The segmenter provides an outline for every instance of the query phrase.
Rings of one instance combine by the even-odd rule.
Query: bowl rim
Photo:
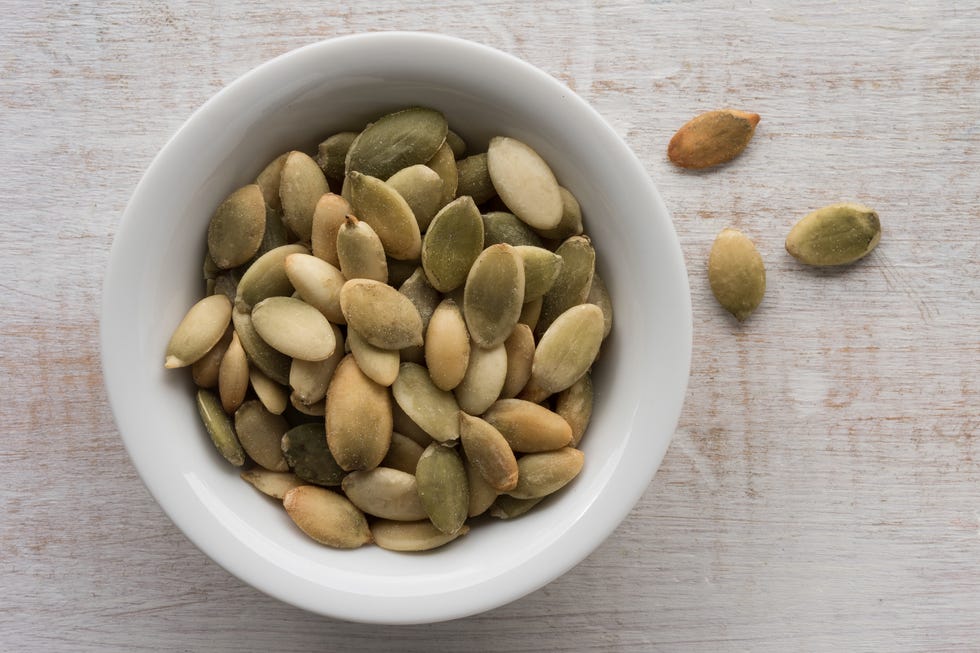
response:
[[[561,82],[535,66],[511,54],[474,41],[431,32],[387,31],[346,35],[318,41],[284,53],[253,68],[222,88],[191,114],[155,156],[138,183],[124,211],[115,233],[103,282],[100,322],[100,357],[109,404],[122,441],[144,485],[171,520],[201,551],[236,577],[279,600],[322,615],[358,622],[393,624],[426,623],[464,617],[507,604],[551,582],[582,561],[610,535],[636,505],[658,469],[680,417],[689,379],[693,334],[693,319],[686,267],[678,238],[668,211],[653,182],[634,153],[592,106]],[[123,413],[112,351],[114,335],[113,314],[123,300],[119,295],[124,245],[139,228],[135,207],[195,123],[229,97],[246,91],[260,79],[287,69],[302,59],[329,59],[332,52],[352,47],[408,47],[415,44],[466,49],[469,55],[518,72],[553,92],[558,92],[579,111],[588,113],[603,137],[615,151],[615,155],[641,171],[647,187],[642,190],[651,197],[666,220],[664,227],[672,237],[665,252],[675,267],[672,290],[679,294],[678,343],[682,346],[675,363],[680,381],[669,400],[666,420],[673,428],[648,461],[631,463],[644,475],[645,483],[637,482],[602,514],[601,520],[578,532],[561,551],[551,552],[550,563],[542,570],[523,567],[520,583],[510,587],[498,583],[494,591],[470,592],[466,598],[455,596],[451,605],[438,612],[424,606],[405,605],[405,611],[398,614],[365,611],[360,603],[352,601],[314,602],[298,597],[209,543],[205,533],[181,517],[180,506],[169,500],[162,488],[138,464],[139,456]],[[501,575],[515,574],[513,569]]]

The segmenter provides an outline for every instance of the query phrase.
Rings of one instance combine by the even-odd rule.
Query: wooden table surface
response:
[[[862,2],[405,2],[381,0],[356,4],[179,0],[50,3],[0,0],[0,170],[5,218],[0,223],[0,431],[0,650],[349,651],[979,651],[980,639],[980,3],[974,1]],[[154,155],[187,117],[221,87],[272,56],[329,36],[385,29],[424,29],[470,38],[517,55],[557,77],[594,105],[640,157],[672,211],[690,274],[695,336],[690,386],[682,419],[662,467],[632,514],[592,556],[558,580],[523,599],[480,616],[428,626],[383,628],[332,621],[280,603],[230,576],[191,545],[156,506],[129,462],[108,408],[97,354],[101,277],[126,202]],[[789,226],[813,208],[848,199],[876,207],[885,232],[871,257],[844,270],[816,271],[797,264],[782,248]],[[704,174],[680,173],[665,160],[666,143],[677,128],[698,112],[728,106],[759,112],[763,118],[749,150],[732,165]],[[704,267],[714,234],[735,225],[756,241],[768,269],[768,291],[759,311],[740,327],[713,302]]]

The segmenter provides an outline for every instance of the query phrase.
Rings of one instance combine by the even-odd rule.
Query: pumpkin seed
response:
[[[570,387],[558,393],[555,403],[555,412],[564,418],[572,430],[571,446],[577,447],[583,436],[590,421],[593,408],[594,391],[590,373],[586,373]]]
[[[521,457],[517,462],[519,470],[517,486],[507,494],[519,499],[531,499],[544,497],[562,488],[581,472],[584,462],[584,453],[569,446],[555,451],[528,454]]]
[[[273,414],[280,415],[284,412],[288,401],[288,391],[281,385],[272,380],[257,368],[249,368],[249,379],[252,387],[256,395],[266,409]]]
[[[457,160],[462,158],[465,154],[466,150],[466,143],[462,138],[451,129],[447,129],[446,142],[449,146],[454,156]]]
[[[279,195],[280,182],[282,174],[282,168],[289,154],[289,152],[280,155],[268,164],[258,175],[255,182],[260,188],[262,192],[265,204],[275,211],[281,211],[282,207],[281,201]]]
[[[469,493],[468,517],[475,517],[485,513],[494,502],[498,496],[498,492],[486,481],[482,475],[469,460],[464,460],[464,465],[467,476],[467,482]]]
[[[483,221],[471,197],[463,196],[443,207],[437,214],[429,226],[422,243],[421,260],[425,273],[431,285],[440,292],[447,293],[460,286],[465,282],[471,266],[483,250],[484,235],[483,230]]]
[[[386,283],[388,278],[387,263],[383,246],[379,237],[371,226],[351,215],[345,217],[345,223],[337,233],[337,250],[341,273],[346,279],[363,278]]]
[[[322,418],[325,416],[325,402],[321,400],[309,403],[302,402],[294,392],[290,396],[290,405],[300,413],[307,416]]]
[[[542,406],[522,399],[501,399],[496,402],[483,414],[482,418],[498,430],[508,442],[514,451],[529,453],[556,450],[569,444],[572,436],[571,427],[561,416]]]
[[[271,497],[281,500],[290,489],[304,485],[303,481],[290,472],[274,472],[261,468],[257,468],[252,470],[241,472],[240,477],[261,492]]]
[[[354,329],[372,345],[385,349],[400,349],[411,346],[423,344],[422,320],[419,312],[407,297],[388,285],[377,281],[366,279],[351,279],[343,285],[340,295],[341,307],[349,327]]]
[[[399,287],[405,283],[420,266],[420,260],[410,261],[403,261],[389,258],[387,259],[388,277],[388,283],[394,287]]]
[[[265,228],[260,245],[253,258],[253,262],[259,257],[275,248],[288,244],[289,240],[289,236],[286,228],[282,221],[282,216],[280,211],[267,206],[266,209]],[[251,265],[251,262],[244,265]]]
[[[809,214],[797,223],[790,232],[785,243],[786,250],[795,258],[805,264],[817,266],[845,265],[863,258],[877,246],[881,237],[881,225],[877,213],[871,208],[856,203],[842,203],[824,207]]]
[[[287,492],[283,501],[287,513],[300,529],[309,536],[320,543],[336,548],[346,549],[357,548],[372,541],[372,537],[365,515],[349,501],[337,493],[315,486],[300,486]]]
[[[610,295],[605,284],[596,270],[593,276],[592,282],[586,302],[597,305],[602,310],[604,323],[603,330],[603,340],[611,333],[613,318],[613,309]]]
[[[432,381],[426,368],[414,363],[401,363],[399,374],[392,386],[392,393],[397,404],[414,423],[433,439],[440,443],[459,439],[459,424],[458,419],[459,405],[452,393],[439,389]],[[407,430],[401,427],[400,432],[407,434]]]
[[[337,345],[333,330],[325,317],[318,310],[299,299],[291,297],[271,297],[256,304],[252,311],[253,324],[260,337],[275,349],[290,357],[313,361],[327,359],[333,352]]]
[[[397,191],[404,199],[410,208],[421,233],[425,231],[435,215],[444,204],[442,200],[443,194],[443,180],[434,170],[424,165],[418,164],[400,170],[387,179],[386,183]]]
[[[365,375],[357,365],[352,355],[347,355],[339,364],[330,383],[327,393],[326,414],[326,433],[327,443],[336,461],[345,470],[371,469],[379,465],[386,454],[391,440],[392,426],[391,399],[387,388],[375,382]]]
[[[419,257],[421,242],[419,225],[408,202],[402,197],[396,189],[378,178],[352,171],[348,176],[350,181],[351,203],[354,212],[361,220],[370,224],[382,242],[385,252],[389,257],[400,260],[413,260]]]
[[[708,277],[712,292],[718,302],[740,322],[745,320],[759,306],[765,293],[766,281],[765,269],[761,256],[750,239],[737,229],[727,228],[719,233],[714,242],[709,256],[708,267]]]
[[[532,401],[539,401],[552,394],[568,388],[586,373],[595,359],[602,341],[604,323],[601,308],[592,304],[580,304],[569,309],[559,316],[540,338],[535,349],[531,375],[524,393]]]
[[[245,463],[245,454],[240,444],[230,417],[224,412],[219,399],[213,392],[203,389],[199,389],[196,396],[196,402],[200,416],[215,447],[222,456],[231,464],[240,467]]]
[[[529,301],[522,306],[521,313],[519,319],[519,324],[524,324],[534,331],[540,319],[541,312],[543,307],[543,298],[538,298],[540,299]]]
[[[264,299],[274,296],[287,296],[293,293],[294,289],[285,271],[285,258],[294,253],[309,253],[308,249],[300,244],[291,244],[278,247],[262,255],[252,263],[239,280],[238,293],[235,304],[243,310],[248,311],[253,306]]]
[[[280,472],[288,472],[288,465],[281,448],[282,437],[289,429],[288,424],[282,416],[271,413],[257,400],[250,400],[241,404],[234,414],[235,429],[242,447],[251,458],[262,467],[271,471]]]
[[[339,486],[346,473],[336,461],[327,446],[324,423],[320,421],[298,425],[290,429],[282,436],[281,447],[284,458],[296,476],[307,482],[325,486]]]
[[[562,243],[555,252],[563,261],[559,274],[549,291],[544,294],[540,318],[535,329],[538,336],[544,332],[556,318],[570,308],[586,301],[590,290],[595,268],[595,252],[587,236],[573,236]]]
[[[266,216],[266,208],[261,189],[258,185],[252,184],[238,189],[220,204],[212,216],[208,226],[207,237],[208,250],[215,264],[222,269],[233,268],[246,262],[254,256],[262,241],[265,230]]]
[[[233,334],[232,339],[221,361],[219,369],[219,376],[218,389],[223,409],[229,414],[233,413],[241,404],[247,392],[249,381],[248,363],[245,352],[241,345],[237,334]]]
[[[515,246],[514,250],[522,260],[525,278],[524,303],[540,298],[552,287],[560,272],[562,265],[562,257],[544,248],[531,246]]]
[[[475,203],[479,205],[496,196],[496,191],[490,178],[487,166],[487,153],[482,153],[468,157],[457,162],[458,178],[457,195],[462,196],[467,195],[472,197]]]
[[[211,348],[208,352],[191,366],[192,377],[196,385],[201,388],[212,388],[217,387],[221,360],[231,341],[233,330],[228,328],[216,345]]]
[[[738,156],[747,146],[752,138],[760,118],[758,114],[728,109],[712,111],[697,116],[688,122],[675,133],[668,145],[668,158],[676,165],[683,168],[701,169],[727,162]]]
[[[324,260],[339,269],[340,265],[337,249],[337,240],[339,231],[346,221],[346,216],[352,213],[352,208],[348,201],[341,196],[333,193],[325,193],[318,201],[314,211],[312,224],[311,245],[313,255]]]
[[[519,320],[524,292],[524,267],[514,248],[506,244],[498,244],[485,249],[473,264],[467,277],[464,290],[463,312],[469,332],[475,343],[484,348],[491,348],[502,344],[510,334]]]
[[[506,243],[516,247],[522,245],[542,247],[543,243],[540,237],[526,224],[511,213],[498,211],[486,213],[482,217],[484,228],[484,247],[500,243]]]
[[[386,115],[366,127],[352,143],[347,154],[346,163],[347,174],[354,171],[380,178],[387,178],[403,168],[428,161],[442,145],[446,139],[448,127],[445,117],[436,110],[414,107]]]
[[[442,181],[442,194],[440,200],[440,207],[447,205],[457,197],[458,181],[458,170],[455,159],[450,146],[444,143],[425,164],[436,172]]]
[[[309,405],[323,400],[326,394],[327,388],[337,366],[344,355],[344,348],[339,345],[345,339],[337,326],[330,324],[337,344],[332,355],[321,361],[306,361],[294,358],[288,368],[288,385],[293,388],[293,393],[301,403]]]
[[[348,328],[346,344],[349,348],[362,372],[375,382],[383,386],[390,386],[398,375],[400,358],[398,350],[383,349],[375,347],[362,338],[354,328]]]
[[[230,272],[218,275],[213,281],[214,285],[209,294],[222,294],[228,298],[230,302],[234,302],[237,296],[237,289],[238,281],[235,275]]]
[[[250,313],[247,309],[243,310],[236,306],[232,313],[232,318],[235,330],[248,357],[249,361],[275,382],[285,385],[289,383],[290,366],[291,362],[289,357],[281,353],[273,348],[263,340],[254,327]]]
[[[514,138],[497,136],[491,139],[487,154],[488,171],[494,187],[500,197],[513,214],[535,229],[552,229],[561,222],[563,207],[559,186],[548,164],[528,145]]]
[[[416,443],[423,448],[432,443],[433,438],[414,422],[405,412],[397,402],[397,400],[392,403],[393,427],[395,431],[404,435]],[[414,473],[414,466],[411,471]]]
[[[384,467],[378,467],[370,470],[352,472],[345,477],[342,483],[342,488],[347,497],[353,504],[366,513],[384,519],[404,521],[426,520],[427,514],[421,503],[416,477],[411,473]]]
[[[469,527],[465,525],[453,534],[446,534],[439,530],[428,520],[416,522],[405,522],[385,520],[377,520],[371,527],[375,543],[382,548],[389,550],[403,552],[413,552],[431,550],[442,546],[469,532]]]
[[[454,390],[457,402],[462,410],[472,415],[480,415],[499,398],[507,372],[507,356],[505,346],[501,344],[491,348],[471,347],[469,360],[463,380]]]
[[[313,216],[317,203],[322,196],[330,190],[322,171],[314,160],[303,152],[294,151],[289,153],[283,165],[279,191],[283,213],[283,221],[287,228],[302,241],[307,242],[311,241]]]
[[[489,510],[490,515],[499,519],[510,519],[518,517],[525,514],[542,501],[544,497],[529,499],[518,499],[508,495],[502,494],[497,497],[494,503]]]
[[[467,414],[461,411],[459,415],[460,423],[460,440],[469,462],[473,464],[490,486],[500,492],[507,492],[516,487],[518,476],[518,467],[516,458],[509,444],[502,434],[487,421]]]
[[[535,348],[534,336],[531,329],[527,324],[519,323],[504,343],[507,359],[507,368],[503,386],[500,392],[501,398],[512,398],[517,396],[527,383],[531,373]]]
[[[412,439],[396,431],[393,431],[388,451],[380,466],[396,469],[414,475],[418,460],[422,453],[424,448]],[[427,445],[432,440],[426,435]]]
[[[166,350],[164,367],[170,369],[188,366],[200,359],[220,341],[228,326],[231,316],[231,304],[224,295],[211,295],[195,303],[183,318],[173,333]]]
[[[425,359],[432,382],[441,390],[450,391],[461,383],[466,372],[470,354],[469,336],[461,310],[453,300],[447,298],[440,303],[433,314],[426,333],[425,346]]]
[[[437,443],[433,443],[426,448],[419,460],[416,471],[416,477],[419,497],[425,511],[433,525],[444,533],[450,534],[457,533],[462,527],[468,514],[469,496],[466,473],[462,461],[454,448]]]
[[[544,229],[537,231],[542,237],[557,240],[564,240],[574,235],[583,234],[583,219],[580,205],[572,193],[564,187],[559,186],[562,203],[562,217],[557,226],[551,229]]]
[[[202,266],[202,273],[204,280],[214,280],[222,271],[217,265],[209,252],[205,252],[204,262]]]
[[[319,311],[332,323],[343,324],[345,319],[340,308],[339,293],[346,279],[340,270],[320,258],[307,254],[296,253],[286,257],[284,264],[287,276],[301,299]]]
[[[334,180],[342,179],[345,173],[346,157],[351,145],[358,135],[358,132],[346,131],[333,134],[319,144],[316,160],[326,178]]]

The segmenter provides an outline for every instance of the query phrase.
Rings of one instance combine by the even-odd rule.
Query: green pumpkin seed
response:
[[[245,463],[245,454],[239,442],[230,417],[224,411],[217,396],[213,392],[203,389],[199,389],[196,396],[196,400],[199,413],[213,444],[221,455],[231,464],[240,467]]]
[[[410,261],[403,261],[387,258],[388,278],[388,284],[397,288],[403,285],[415,272],[420,266],[420,260]]]
[[[590,373],[586,373],[571,386],[557,395],[555,403],[555,412],[564,418],[572,430],[571,446],[577,447],[583,436],[589,424],[593,408],[594,392]]]
[[[554,252],[563,258],[563,262],[559,274],[549,291],[544,295],[540,318],[535,330],[538,336],[544,332],[556,318],[570,308],[586,301],[590,290],[595,268],[595,252],[589,239],[584,236],[574,236],[564,241]]]
[[[419,164],[402,169],[387,179],[386,183],[403,197],[410,208],[421,232],[426,230],[437,212],[443,205],[443,180],[432,168]]]
[[[335,548],[346,549],[357,548],[372,541],[372,537],[365,515],[345,498],[335,492],[315,486],[300,486],[287,492],[283,501],[286,512],[301,530],[316,541]]]
[[[191,366],[192,378],[195,384],[201,388],[217,388],[221,360],[231,341],[233,330],[227,328],[219,342]]]
[[[507,494],[519,499],[532,499],[544,497],[557,491],[569,483],[582,469],[584,462],[584,453],[569,446],[555,451],[528,454],[521,457],[517,462],[519,470],[517,486]]]
[[[787,251],[795,258],[805,264],[817,266],[843,265],[855,262],[870,253],[880,242],[881,228],[878,214],[871,208],[856,203],[842,203],[824,207],[809,214],[796,224],[787,237],[785,245]]]
[[[534,331],[539,320],[543,305],[543,297],[526,303],[522,307],[519,319],[519,324],[524,324]]]
[[[500,393],[501,398],[512,398],[517,396],[526,385],[531,373],[535,348],[535,344],[532,330],[527,324],[519,323],[504,343],[507,359],[507,368],[504,383]]]
[[[496,428],[505,438],[515,452],[529,453],[556,450],[569,444],[572,436],[571,427],[561,416],[540,405],[520,399],[502,399],[495,402],[481,417]]]
[[[460,423],[460,439],[468,461],[473,464],[490,486],[499,492],[507,492],[516,487],[518,479],[518,467],[516,458],[508,442],[500,432],[485,420],[467,414],[461,411],[459,415]]]
[[[238,294],[235,302],[236,306],[246,311],[262,300],[274,296],[287,296],[293,293],[294,289],[285,271],[285,258],[294,253],[309,253],[308,249],[299,243],[278,247],[262,255],[252,263],[242,276],[238,284]]]
[[[718,302],[740,322],[745,320],[760,304],[764,296],[766,285],[765,268],[761,256],[752,241],[739,230],[727,228],[719,233],[714,242],[709,256],[708,267],[708,277],[712,292]]]
[[[425,448],[412,439],[396,431],[393,431],[388,452],[379,467],[386,467],[396,469],[414,475],[418,460]],[[426,436],[426,444],[431,443],[431,439]]]
[[[281,447],[284,458],[296,476],[307,482],[325,486],[339,486],[346,473],[334,459],[327,446],[324,423],[319,421],[298,425],[290,429],[282,436]]]
[[[434,443],[426,448],[419,460],[416,471],[419,498],[425,511],[433,525],[444,533],[450,534],[457,533],[462,527],[467,517],[469,505],[469,494],[466,473],[462,461],[454,448]]]
[[[586,302],[597,305],[602,310],[604,323],[603,332],[603,340],[611,333],[613,318],[613,309],[610,295],[606,286],[599,274],[595,271],[589,293]]]
[[[353,504],[366,513],[384,519],[402,521],[426,520],[427,514],[420,499],[418,485],[414,474],[390,468],[378,467],[370,470],[352,472],[345,477],[342,483],[342,488],[347,497]]]
[[[344,284],[340,296],[342,310],[349,326],[354,329],[372,345],[385,349],[400,349],[411,346],[423,344],[422,320],[419,312],[407,297],[388,285],[377,281],[365,279],[351,279]]]
[[[346,222],[346,216],[352,213],[352,208],[348,201],[338,194],[326,193],[318,201],[314,211],[312,227],[311,244],[313,255],[324,260],[339,269],[340,265],[337,249],[338,232]]]
[[[464,292],[463,312],[469,332],[475,343],[484,348],[496,347],[504,342],[518,322],[523,304],[525,285],[524,267],[520,257],[511,245],[499,244],[486,248],[473,263],[466,280]]]
[[[445,141],[448,129],[445,117],[436,110],[414,107],[386,115],[366,127],[353,142],[347,154],[346,163],[347,174],[354,171],[380,178],[387,178],[402,168],[428,161]]]
[[[250,384],[259,400],[268,411],[276,415],[281,415],[284,411],[288,402],[288,391],[281,385],[272,380],[257,368],[249,368],[249,375]]]
[[[237,334],[233,334],[232,339],[221,361],[218,380],[219,396],[224,410],[229,414],[233,413],[241,404],[247,392],[249,381],[249,371],[247,357]]]
[[[505,380],[507,369],[507,356],[505,346],[501,344],[491,348],[471,347],[469,359],[464,377],[454,390],[457,402],[462,410],[472,415],[480,415],[499,398]]]
[[[274,472],[261,468],[257,468],[252,470],[241,472],[240,477],[264,494],[277,499],[282,500],[288,491],[305,483],[293,474],[286,472]]]
[[[404,435],[416,443],[423,448],[432,443],[433,438],[409,417],[397,402],[397,398],[392,404],[393,427],[395,431]],[[414,466],[411,471],[414,473]]]
[[[283,165],[279,191],[283,213],[283,221],[287,228],[302,241],[307,242],[311,241],[313,216],[316,205],[320,198],[330,190],[322,171],[314,160],[303,152],[294,151],[289,153]]]
[[[442,195],[439,203],[441,208],[457,198],[458,180],[458,168],[451,147],[447,144],[443,144],[425,164],[436,172],[442,181]]]
[[[462,313],[455,301],[448,298],[440,303],[433,314],[426,333],[425,344],[425,359],[431,379],[435,386],[444,391],[451,391],[460,384],[465,376],[470,354],[470,343],[469,336]]]
[[[278,156],[265,167],[258,175],[255,182],[260,187],[266,205],[275,211],[281,211],[282,206],[279,194],[280,183],[283,166],[290,152]]]
[[[465,525],[453,534],[446,534],[439,530],[428,520],[416,522],[405,522],[385,520],[378,520],[372,524],[372,534],[375,542],[379,547],[389,550],[403,552],[413,552],[431,550],[442,546],[469,532],[469,527]]]
[[[489,175],[498,194],[512,213],[533,228],[545,230],[557,227],[562,218],[563,206],[558,184],[548,164],[528,145],[513,138],[497,136],[491,139],[487,154]]]
[[[202,272],[204,280],[213,280],[223,272],[217,265],[209,252],[206,251],[202,268]]]
[[[375,347],[362,338],[354,328],[348,328],[346,344],[349,348],[362,372],[375,382],[383,386],[390,386],[398,375],[400,360],[399,352],[395,350],[383,349]]]
[[[542,247],[543,243],[540,237],[527,225],[511,213],[497,211],[487,213],[482,216],[484,227],[484,247],[488,247],[494,244],[505,243],[516,247],[524,245],[529,246]]]
[[[288,472],[288,465],[281,448],[282,437],[289,429],[288,423],[282,416],[271,413],[257,400],[250,400],[241,404],[234,414],[235,429],[242,447],[253,460],[265,469],[276,472]]]
[[[498,492],[486,481],[482,475],[469,460],[464,460],[464,466],[466,471],[469,494],[468,517],[475,517],[485,513],[494,502],[498,496]]]
[[[307,254],[296,253],[286,257],[284,265],[287,276],[301,299],[319,311],[332,323],[343,324],[345,319],[340,308],[339,293],[346,279],[340,270],[320,258]]]
[[[602,341],[604,321],[601,309],[593,304],[580,304],[569,309],[559,316],[545,332],[536,345],[530,379],[522,396],[533,401],[540,401],[550,395],[568,388],[586,373],[595,359]]]
[[[526,513],[542,501],[544,497],[529,499],[518,499],[508,495],[502,494],[497,497],[494,503],[489,510],[490,515],[499,519],[509,519],[516,518]]]
[[[455,159],[461,159],[465,154],[467,147],[465,141],[451,129],[448,129],[446,137],[446,141],[454,155]]]
[[[532,246],[515,246],[515,250],[520,257],[523,263],[525,279],[524,303],[532,301],[541,297],[552,287],[561,270],[562,264],[562,257],[546,249]]]
[[[363,373],[352,356],[348,355],[339,364],[330,383],[327,393],[326,414],[326,431],[327,443],[335,459],[343,469],[350,471],[376,468],[386,455],[391,440],[392,426],[391,399],[386,387],[375,382]]]
[[[252,311],[252,319],[254,327],[262,339],[278,351],[290,357],[313,361],[326,359],[333,353],[337,345],[333,330],[325,317],[315,308],[299,299],[291,297],[271,297],[256,304]]]
[[[337,251],[341,272],[346,279],[364,278],[386,283],[388,278],[388,269],[383,244],[373,228],[365,222],[358,220],[354,215],[347,215],[337,235]]]
[[[234,328],[249,359],[250,363],[254,365],[274,381],[284,385],[289,382],[290,358],[274,349],[261,338],[253,325],[250,312],[236,308],[232,312]]]
[[[370,224],[381,240],[385,252],[389,257],[400,260],[415,260],[420,256],[421,238],[419,225],[409,204],[396,189],[378,178],[352,171],[348,176],[350,181],[351,203],[354,212],[359,219]]]
[[[188,366],[200,359],[220,341],[228,326],[232,313],[230,301],[223,295],[211,295],[195,303],[182,319],[175,330],[167,346],[164,367],[170,369]]]
[[[344,347],[339,346],[344,338],[337,326],[331,324],[337,346],[331,356],[321,361],[306,361],[298,359],[293,359],[288,369],[288,385],[293,388],[293,393],[301,403],[309,405],[323,400],[326,394],[327,388],[337,366],[344,355]]]
[[[253,258],[253,262],[266,253],[278,247],[288,244],[289,239],[289,235],[285,226],[282,221],[282,216],[279,211],[267,206],[266,209],[265,228],[260,245]]]
[[[453,394],[438,388],[432,381],[426,368],[414,363],[401,363],[399,374],[392,386],[392,391],[395,401],[408,417],[431,438],[439,442],[453,441],[459,438],[459,425],[458,418],[459,406]],[[410,434],[406,428],[400,427],[399,432]]]
[[[261,189],[258,185],[252,184],[238,189],[220,204],[212,216],[208,226],[207,237],[208,250],[215,264],[222,269],[229,269],[245,263],[255,255],[262,241],[266,225],[266,208]]]
[[[333,134],[319,144],[316,160],[326,178],[334,180],[342,179],[345,173],[346,157],[351,146],[359,132],[346,131]]]
[[[483,250],[484,235],[483,230],[483,221],[471,197],[464,196],[448,204],[439,211],[429,226],[422,244],[421,260],[426,276],[433,287],[443,293],[449,292],[460,286],[465,282],[471,266]]]
[[[580,205],[572,193],[566,188],[559,186],[559,191],[562,201],[562,216],[558,225],[551,229],[544,229],[537,231],[542,237],[560,241],[583,233],[583,219]]]
[[[462,196],[466,195],[471,196],[476,204],[483,204],[497,195],[496,191],[490,178],[487,166],[487,153],[482,153],[468,157],[457,162],[458,178],[457,195]]]
[[[213,280],[214,284],[211,294],[222,294],[228,297],[229,301],[234,302],[237,296],[237,289],[238,281],[234,273],[227,272],[218,276]]]

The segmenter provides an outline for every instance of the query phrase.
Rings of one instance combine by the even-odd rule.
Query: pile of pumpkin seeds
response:
[[[336,133],[321,143],[315,156],[292,150],[271,161],[252,183],[234,191],[216,208],[207,230],[206,297],[194,305],[177,327],[166,351],[166,368],[190,367],[202,420],[217,450],[258,490],[281,501],[295,524],[313,539],[336,548],[354,548],[370,542],[391,550],[416,551],[442,546],[469,531],[468,520],[486,513],[503,520],[520,516],[571,481],[581,470],[585,457],[577,447],[591,418],[593,399],[591,368],[612,325],[611,300],[596,270],[596,252],[583,230],[582,210],[570,191],[560,186],[548,164],[527,144],[506,136],[494,137],[486,151],[466,156],[466,145],[437,110],[415,107],[382,116],[361,131]]]

